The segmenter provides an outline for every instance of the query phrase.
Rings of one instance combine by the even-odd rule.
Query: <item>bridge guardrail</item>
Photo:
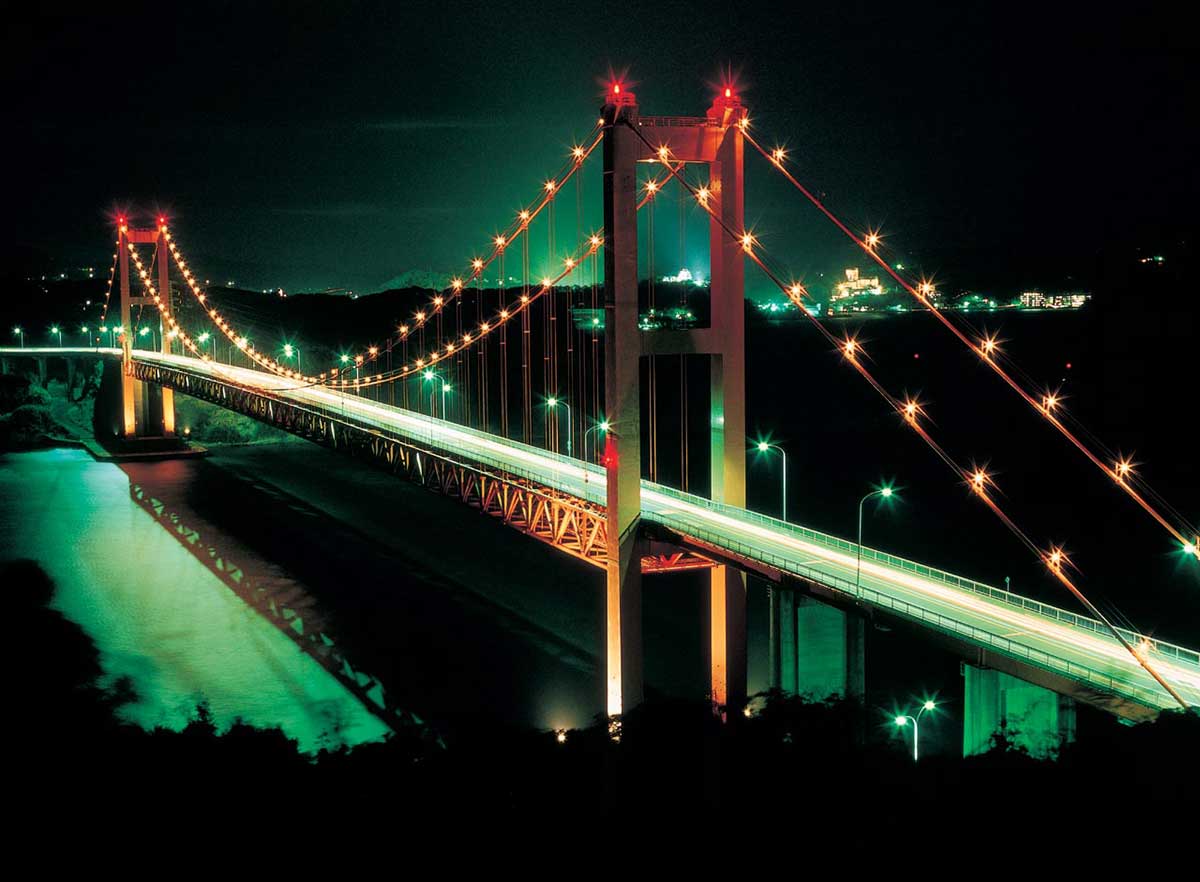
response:
[[[1066,625],[1105,635],[1111,634],[1102,622],[1038,601],[894,555],[863,546],[862,559],[879,563],[1001,602],[1027,612],[1032,612]],[[693,496],[671,488],[656,484],[652,487],[657,492],[685,503],[741,519],[749,519],[779,532],[789,533],[831,549],[856,554],[858,546],[850,541],[762,514]],[[1134,646],[1144,639],[1151,641],[1153,653],[1200,668],[1200,652],[1154,639],[1119,627],[1118,631]]]
[[[861,599],[931,625],[948,633],[965,636],[1017,658],[1026,660],[1052,672],[1063,673],[1109,692],[1119,694],[1152,707],[1175,706],[1166,693],[1146,688],[1095,669],[991,633],[954,618],[922,608],[865,586],[856,586],[849,580],[810,568],[783,557],[713,532],[686,519],[662,515],[666,525],[708,543],[725,548],[749,559],[760,561],[790,574],[828,585],[856,599]]]
[[[863,545],[862,558],[1003,603],[1008,606],[1045,617],[1061,624],[1108,636],[1109,630],[1099,621]],[[342,407],[331,407],[308,400],[286,399],[289,404],[310,408],[329,418],[353,421],[359,428],[380,433],[381,426],[364,422],[354,411],[365,404],[412,419],[428,422],[432,435],[425,435],[416,427],[383,427],[384,431],[406,441],[435,446],[440,433],[449,431],[491,443],[503,439],[479,430],[349,394]],[[834,550],[857,554],[856,543],[759,513],[694,496],[666,486],[643,481],[643,485],[664,496],[740,520],[749,520]],[[560,463],[565,471],[573,475],[586,473],[598,480],[583,487],[586,501],[606,505],[604,470],[597,466],[516,441],[503,440],[507,447]],[[578,491],[554,474],[547,483],[545,472],[523,467],[510,460],[474,450],[467,456],[461,451],[451,451],[454,455],[510,475],[518,476],[579,498]],[[1145,639],[1151,641],[1153,653],[1200,668],[1200,652],[1149,638],[1124,629],[1117,630],[1134,645]],[[810,571],[805,577],[828,583],[841,577]],[[191,365],[196,360],[171,356],[169,363]],[[740,543],[721,535],[714,544],[724,546]],[[758,560],[765,556],[786,560],[767,551],[747,556]],[[654,515],[667,523],[670,515]],[[788,573],[799,565],[789,563]]]

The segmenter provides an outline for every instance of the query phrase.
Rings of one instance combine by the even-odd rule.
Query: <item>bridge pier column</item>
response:
[[[37,372],[39,385],[46,389],[47,386],[47,378],[48,374],[47,365],[47,359],[44,357],[38,357],[36,360]]]
[[[613,718],[639,705],[643,698],[641,578],[639,539],[641,505],[640,492],[640,343],[638,321],[637,227],[636,222],[636,164],[639,142],[631,126],[637,124],[637,104],[624,95],[620,101],[603,106],[601,113],[605,122],[603,149],[605,321],[605,411],[612,428],[606,433],[604,461],[607,476],[606,655],[606,713]]]
[[[991,746],[992,737],[1003,726],[1007,738],[1016,746],[1024,749],[1032,756],[1039,759],[1056,758],[1062,745],[1075,740],[1075,707],[1073,699],[992,669],[962,663],[964,681],[963,757],[987,752]]]
[[[865,695],[865,621],[859,616],[839,610],[788,589],[774,588],[772,592],[771,622],[772,636],[772,685],[786,693],[808,695],[816,699],[837,696],[862,700]]]
[[[158,232],[157,258],[158,266],[158,285],[160,295],[171,310],[171,295],[169,275],[170,261],[169,244],[165,236],[166,228],[160,224]],[[174,390],[162,385],[158,395],[160,407],[159,421],[149,424],[157,427],[161,426],[162,435],[169,437],[175,435],[175,425]],[[160,329],[159,336],[162,354],[171,354],[171,340],[165,323],[160,320]]]
[[[711,499],[743,508],[745,504],[746,439],[745,426],[744,280],[744,253],[714,218],[709,223],[711,327],[720,350],[710,355],[710,414],[709,419]],[[746,575],[733,567],[719,566],[711,570],[710,600],[711,620],[711,698],[718,711],[739,710],[745,704],[747,692]],[[732,230],[742,230],[744,222],[742,129],[724,116],[725,128],[708,169],[713,210]]]
[[[769,590],[769,617],[770,687],[794,695],[797,691],[797,624],[794,591],[773,585]]]

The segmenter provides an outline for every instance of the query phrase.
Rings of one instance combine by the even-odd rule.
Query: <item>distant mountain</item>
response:
[[[419,288],[430,290],[441,290],[447,287],[451,274],[437,273],[426,270],[408,270],[373,288],[374,293],[386,291]]]

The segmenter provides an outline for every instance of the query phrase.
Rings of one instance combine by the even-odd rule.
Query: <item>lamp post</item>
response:
[[[286,342],[282,348],[283,355],[289,359],[293,357],[295,358],[297,367],[296,369],[298,373],[302,373],[299,349],[294,345]]]
[[[60,349],[63,345],[62,340],[62,331],[61,326],[57,325],[53,325],[50,329],[51,333],[57,335],[58,339],[58,345]]]
[[[883,499],[888,499],[892,497],[894,492],[892,487],[886,485],[863,496],[858,505],[858,532],[856,578],[856,595],[860,586],[861,572],[863,519],[863,506],[866,501],[875,495]]]
[[[84,346],[87,347],[89,343],[89,327],[85,325],[80,327],[80,332],[83,337]]]
[[[547,399],[547,406],[552,409],[561,404],[567,411],[568,432],[567,441],[567,457],[572,458],[572,422],[571,409],[565,400],[553,396]]]
[[[756,449],[761,453],[766,453],[773,449],[780,452],[782,459],[782,518],[786,523],[787,519],[787,459],[786,452],[781,446],[765,441],[759,441],[756,445]]]
[[[211,338],[210,332],[205,331],[200,333],[197,337],[197,340],[201,345],[202,348]],[[210,348],[209,357],[212,358],[211,346]]]
[[[108,326],[103,325],[99,327],[100,335],[109,334],[110,340],[110,347],[113,347],[112,335]]]
[[[19,326],[15,326],[13,329],[13,334],[19,336],[20,340],[20,348],[24,349],[24,333],[23,328]]]
[[[588,435],[598,430],[603,433],[607,433],[611,427],[608,421],[604,420],[585,430],[583,437],[583,460],[590,462],[587,455],[587,443]]]
[[[915,717],[905,714],[897,715],[894,719],[895,724],[901,728],[906,727],[907,723],[911,721],[913,728],[913,754],[914,762],[918,761],[918,750],[919,730],[918,721],[925,711],[932,711],[936,706],[935,702],[931,700],[926,700],[918,711]]]

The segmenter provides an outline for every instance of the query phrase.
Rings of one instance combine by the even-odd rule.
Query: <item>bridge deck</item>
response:
[[[965,645],[1026,665],[1077,686],[1079,696],[1130,717],[1176,704],[1096,620],[863,546],[861,585],[855,586],[856,544],[843,539],[642,481],[643,520],[667,532],[683,545],[778,576],[789,575],[821,587],[827,595],[920,624]],[[452,454],[599,505],[605,505],[604,469],[455,424],[321,387],[311,387],[261,372],[138,350],[136,360],[251,389],[292,404]],[[1200,704],[1200,653],[1155,640],[1147,651],[1151,663],[1193,704]],[[120,354],[115,350],[24,350],[27,355]],[[1127,633],[1131,643],[1140,643],[1141,635]]]

